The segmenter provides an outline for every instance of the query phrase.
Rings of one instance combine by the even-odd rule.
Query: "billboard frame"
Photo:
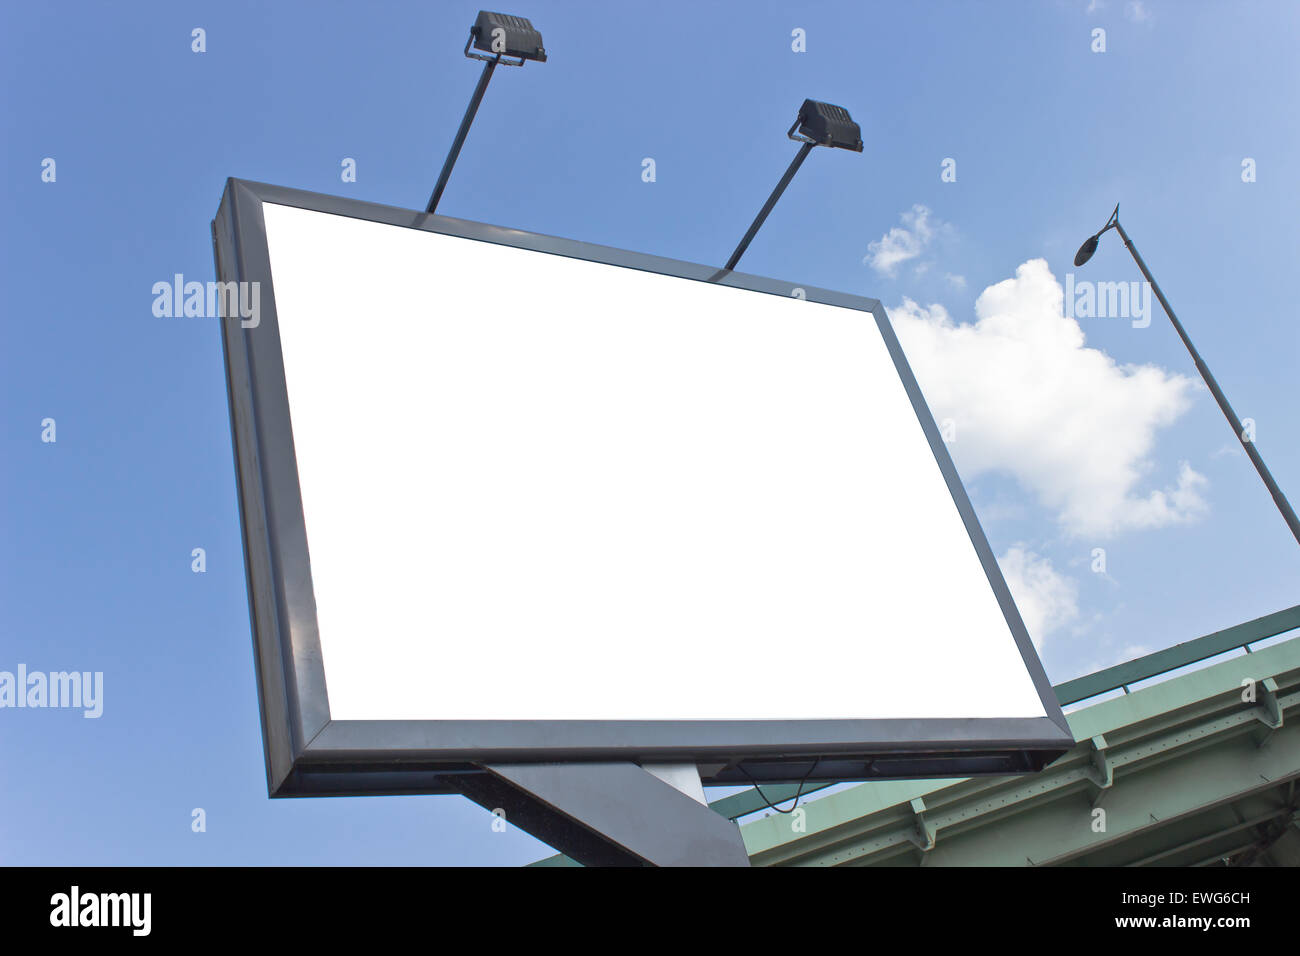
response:
[[[349,795],[461,792],[456,780],[492,764],[605,762],[697,763],[705,785],[969,776],[1034,772],[1073,746],[1072,735],[997,563],[883,307],[878,300],[696,264],[428,213],[232,178],[228,180],[212,230],[218,280],[261,283],[259,323],[245,329],[238,314],[220,319],[269,792],[273,796]],[[331,720],[318,627],[262,203],[271,203],[786,297],[792,296],[872,314],[1047,715],[1027,718],[885,718],[846,720],[698,720],[676,721],[515,720]],[[917,693],[925,693],[923,678],[917,677]]]

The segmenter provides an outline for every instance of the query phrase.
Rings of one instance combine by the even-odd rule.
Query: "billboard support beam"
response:
[[[643,768],[631,762],[555,764],[486,764],[481,772],[460,775],[454,783],[465,796],[585,866],[677,866],[746,867],[751,864],[737,825]]]

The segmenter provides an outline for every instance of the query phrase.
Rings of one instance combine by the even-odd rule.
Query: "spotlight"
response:
[[[823,102],[806,99],[800,108],[796,121],[787,134],[793,140],[862,152],[864,148],[859,125],[852,120],[847,110],[842,107]],[[797,126],[799,137],[793,134]]]
[[[506,56],[518,58],[520,62],[500,61],[508,65],[520,66],[526,60],[545,62],[547,58],[541,35],[526,18],[484,11],[480,11],[471,30],[471,35],[466,47],[466,55],[472,58],[491,61]],[[489,57],[469,53],[470,44],[477,50],[493,55]]]

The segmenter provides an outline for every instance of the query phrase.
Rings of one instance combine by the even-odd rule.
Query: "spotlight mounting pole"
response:
[[[486,62],[452,145],[442,168],[441,172],[426,208],[426,213],[433,213],[444,191],[453,167],[457,159],[497,63],[499,57]]]
[[[1099,237],[1112,228],[1116,229],[1138,267],[1151,287],[1179,337],[1191,356],[1196,367],[1270,494],[1275,504],[1296,540],[1300,544],[1300,520],[1264,462],[1253,441],[1245,436],[1245,429],[1228,400],[1188,335],[1119,219],[1118,203],[1110,218],[1102,229],[1084,242],[1074,260],[1076,266],[1082,266],[1091,258],[1096,249]]]
[[[816,144],[806,142],[801,147],[737,247],[732,254],[724,268],[728,271],[734,270],[740,259],[801,165]]]
[[[859,125],[852,120],[846,109],[828,103],[806,99],[802,105],[795,121],[787,132],[787,138],[803,144],[726,264],[721,271],[714,276],[714,280],[733,270],[792,179],[814,146],[819,145],[862,152],[863,146]]]
[[[426,208],[426,213],[434,214],[497,64],[521,67],[526,60],[545,62],[547,58],[541,35],[526,18],[480,10],[463,50],[465,57],[484,61],[484,67]]]

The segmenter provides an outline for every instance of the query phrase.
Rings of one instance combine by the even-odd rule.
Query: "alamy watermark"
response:
[[[1073,273],[1065,273],[1064,309],[1065,318],[1129,318],[1133,328],[1146,328],[1151,324],[1152,286],[1146,281],[1112,282],[1076,281]]]
[[[81,708],[85,718],[99,718],[103,712],[103,672],[49,672],[35,671],[29,673],[26,664],[19,663],[16,672],[0,671],[0,708]]]
[[[216,318],[239,317],[242,328],[256,328],[260,323],[260,283],[256,281],[201,282],[184,280],[183,274],[176,273],[172,282],[160,281],[153,284],[153,315],[157,317],[187,317]]]
[[[49,920],[51,926],[61,928],[94,927],[114,927],[129,928],[134,936],[148,936],[151,931],[151,892],[98,893],[82,891],[78,885],[72,885],[68,893],[56,893],[50,898],[51,910]]]

